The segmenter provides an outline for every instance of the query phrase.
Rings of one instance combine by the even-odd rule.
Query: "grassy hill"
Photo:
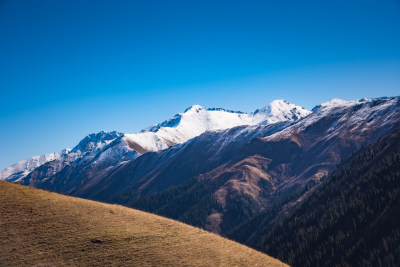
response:
[[[155,215],[116,205],[106,204],[72,197],[5,182],[0,182],[0,266],[21,266],[76,265],[80,266],[92,265],[189,266],[285,266],[281,262],[247,247],[194,227]]]

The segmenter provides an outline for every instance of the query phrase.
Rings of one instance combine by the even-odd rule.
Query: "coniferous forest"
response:
[[[400,266],[400,131],[397,130],[371,146],[362,148],[359,152],[349,158],[290,215],[273,229],[267,228],[257,232],[257,242],[252,246],[293,266]]]
[[[218,209],[219,207],[218,203],[212,198],[212,192],[205,183],[200,182],[196,179],[192,179],[180,185],[173,187],[153,196],[140,196],[139,192],[135,190],[131,191],[129,190],[112,198],[109,202],[118,203],[130,207],[153,213],[173,219],[181,221],[194,226],[201,227],[205,226],[207,216],[211,213],[212,209]]]

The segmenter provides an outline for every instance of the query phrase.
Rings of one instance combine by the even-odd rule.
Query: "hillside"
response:
[[[374,144],[364,148],[347,160],[318,188],[281,223],[276,228],[271,230],[267,224],[258,224],[253,242],[254,246],[294,266],[400,266],[400,259],[400,128],[398,130],[382,138]],[[252,222],[242,226],[240,230],[243,234],[243,229],[250,228],[256,224]]]
[[[80,187],[93,194],[83,194],[79,196],[104,200],[120,190],[110,201],[116,203],[151,212],[225,235],[245,221],[264,211],[269,213],[268,221],[274,223],[279,220],[278,215],[286,211],[286,204],[299,201],[336,168],[339,163],[361,147],[373,143],[392,130],[400,127],[400,98],[385,98],[380,99],[349,101],[334,100],[323,104],[315,109],[312,114],[292,124],[280,123],[256,127],[239,127],[224,131],[203,134],[180,147],[175,147],[159,153],[147,154],[120,167],[106,177],[93,181],[85,187]],[[240,241],[244,242],[250,236],[243,234]]]
[[[116,205],[111,205],[62,195],[6,182],[0,181],[0,266],[65,265],[111,265],[174,266],[284,266],[284,264],[263,254],[242,245],[196,228],[162,217]]]

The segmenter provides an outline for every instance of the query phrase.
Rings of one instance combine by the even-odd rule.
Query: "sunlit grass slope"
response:
[[[0,182],[0,266],[16,266],[27,265],[31,266],[90,265],[171,266],[285,266],[281,262],[247,247],[204,231],[166,218],[116,205],[111,205],[62,195],[6,182]]]

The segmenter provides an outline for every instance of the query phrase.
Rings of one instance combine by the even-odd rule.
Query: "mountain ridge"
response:
[[[94,200],[119,204],[154,213],[193,225],[225,236],[240,230],[240,234],[233,235],[242,242],[253,242],[256,231],[242,225],[251,220],[250,226],[261,222],[266,227],[274,227],[282,222],[288,214],[318,189],[341,162],[361,148],[375,142],[392,131],[400,128],[400,97],[385,97],[374,99],[363,99],[350,101],[334,99],[317,106],[305,116],[297,116],[290,103],[280,100],[250,115],[246,113],[227,112],[220,109],[209,110],[196,105],[164,122],[137,134],[149,137],[150,147],[153,137],[162,145],[154,151],[138,144],[133,150],[125,134],[100,132],[82,140],[75,150],[61,160],[54,160],[39,166],[16,182],[23,184],[50,190],[65,194]],[[259,119],[260,123],[240,125],[254,116],[267,116],[272,120]],[[186,141],[179,143],[179,137]],[[286,112],[281,112],[281,104]],[[191,134],[196,136],[187,140]]]
[[[118,203],[140,208],[147,208],[141,203],[156,203],[166,196],[167,189],[175,190],[181,199],[191,200],[191,195],[184,192],[188,190],[202,192],[200,198],[216,200],[216,204],[200,211],[208,217],[214,229],[220,229],[222,234],[228,232],[247,217],[252,216],[275,203],[280,202],[295,192],[303,192],[296,197],[300,201],[303,194],[319,183],[346,157],[364,145],[373,142],[393,129],[400,128],[400,102],[398,97],[385,100],[372,100],[350,105],[340,105],[335,107],[332,113],[321,110],[294,123],[283,125],[276,124],[254,127],[238,127],[223,131],[203,134],[178,149],[169,149],[159,153],[147,154],[145,158],[132,161],[103,177],[98,185],[92,185],[92,189],[86,188],[86,194],[81,191],[85,197],[105,200],[116,192],[131,189],[132,198],[127,191],[125,197],[122,192],[119,200],[113,199]],[[209,188],[212,192],[191,186],[182,191],[178,186],[191,179],[195,179]],[[181,214],[161,214],[176,219],[191,220],[184,214],[195,213],[198,207],[189,207]],[[155,205],[151,212],[164,212],[165,208]],[[166,206],[177,207],[172,198]],[[355,123],[350,117],[357,117],[361,123]],[[203,220],[200,227],[207,227]]]
[[[90,134],[81,140],[78,145],[71,149],[67,149],[62,151],[39,156],[32,157],[12,165],[6,168],[0,172],[0,180],[8,180],[17,181],[25,177],[36,168],[54,160],[64,161],[70,163],[72,159],[65,159],[70,152],[75,153],[75,157],[79,157],[79,154],[87,154],[88,150],[98,150],[109,142],[121,137],[122,139],[118,144],[122,152],[117,157],[127,160],[132,159],[150,151],[158,151],[180,143],[184,143],[190,139],[199,135],[204,132],[230,128],[237,126],[261,123],[263,118],[268,119],[269,114],[259,115],[256,122],[250,121],[251,113],[236,112],[219,108],[211,108],[207,109],[198,105],[193,105],[186,110],[161,123],[154,125],[134,134],[125,134],[114,131],[110,132],[103,131]],[[197,124],[190,123],[185,127],[181,127],[178,131],[174,131],[176,127],[180,124],[182,117],[186,117],[186,121],[195,121],[200,111],[206,114],[205,118],[197,119]],[[306,116],[310,112],[302,108],[286,102],[286,105],[295,108],[297,116]],[[273,118],[274,123],[278,120],[295,120],[292,118],[284,118]],[[274,105],[275,100],[263,108]],[[89,143],[87,148],[83,147],[85,142]],[[215,114],[211,117],[207,113]],[[35,160],[40,157],[40,161]],[[158,134],[159,131],[163,132]],[[128,149],[133,151],[127,151]]]

